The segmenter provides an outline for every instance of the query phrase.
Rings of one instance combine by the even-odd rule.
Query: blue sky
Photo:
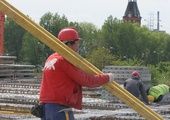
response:
[[[7,1],[26,15],[29,15],[32,19],[33,20],[38,23],[40,18],[43,15],[47,12],[56,13],[57,13],[62,16],[64,14],[67,18],[69,21],[78,22],[84,22],[84,21],[93,23],[94,24],[98,27],[100,28],[106,19],[111,15],[121,20],[124,15],[128,2],[128,0],[7,0]],[[151,29],[156,29],[157,27],[157,13],[159,10],[160,20],[160,30],[166,31],[166,32],[170,34],[170,21],[169,23],[170,18],[170,14],[168,10],[169,10],[170,0],[137,0],[137,4],[142,18],[141,25],[145,25]]]

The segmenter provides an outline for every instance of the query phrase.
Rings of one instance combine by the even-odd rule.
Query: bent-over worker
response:
[[[124,84],[124,88],[133,95],[137,98],[141,97],[139,96],[141,95],[143,99],[143,100],[147,105],[149,103],[148,100],[146,91],[144,86],[141,80],[140,79],[140,74],[136,71],[135,71],[131,73],[131,77],[126,80],[125,80]]]
[[[162,84],[161,84],[154,86],[150,87],[147,91],[148,96],[148,100],[151,102],[159,102],[163,99],[164,95],[165,95],[170,92],[170,87],[168,85]]]

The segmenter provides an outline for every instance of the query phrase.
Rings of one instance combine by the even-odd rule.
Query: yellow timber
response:
[[[90,74],[98,74],[102,73],[102,72],[90,63],[75,52],[73,51],[51,34],[43,28],[37,24],[29,18],[14,7],[4,0],[0,0],[0,11],[7,15],[10,18],[21,26],[37,38],[42,42],[52,49],[60,54],[66,59],[74,65],[80,68],[86,72]],[[127,91],[119,86],[116,82],[111,82],[113,83],[103,85],[103,86],[106,90],[110,92],[115,96],[121,100],[130,107],[140,114],[140,115],[149,120],[163,120],[163,118],[154,111],[147,106],[132,95]]]

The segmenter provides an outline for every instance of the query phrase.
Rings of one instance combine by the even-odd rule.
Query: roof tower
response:
[[[137,0],[128,0],[128,4],[124,15],[123,18],[124,20],[130,22],[134,23],[138,23],[141,24],[141,18],[139,10],[137,4]]]

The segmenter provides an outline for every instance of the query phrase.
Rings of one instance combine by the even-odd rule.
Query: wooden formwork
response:
[[[146,86],[147,87],[149,87],[151,82],[151,75],[150,71],[147,67],[133,66],[105,66],[102,70],[103,73],[114,73],[115,75],[115,81],[120,84],[123,84],[126,79],[128,79],[133,71],[138,71],[140,75],[140,78],[142,81]]]
[[[3,79],[13,79],[28,78],[33,78],[34,76],[34,70],[35,66],[33,65],[27,65],[15,64],[15,61],[16,57],[14,56],[0,56],[0,78]]]

